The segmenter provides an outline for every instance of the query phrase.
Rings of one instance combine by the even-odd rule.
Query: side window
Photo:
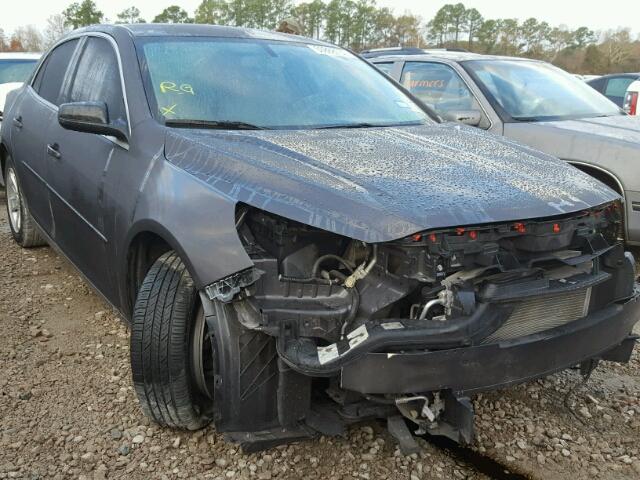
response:
[[[126,124],[126,116],[121,84],[119,67],[116,55],[112,46],[105,38],[89,37],[85,44],[72,81],[65,96],[65,102],[104,102],[107,106],[110,123],[122,125]]]
[[[612,97],[623,98],[625,95],[628,87],[634,80],[633,78],[625,77],[609,78],[606,86],[605,95],[608,97]]]
[[[43,60],[42,65],[38,71],[32,83],[32,86],[36,92],[40,92],[42,83],[42,80],[44,76],[44,71],[45,73],[47,65],[50,57],[48,56]]]
[[[401,77],[401,83],[419,99],[444,118],[449,118],[448,112],[475,111],[482,111],[478,102],[470,90],[457,73],[450,67],[443,64],[424,62],[406,62]],[[483,116],[480,127],[488,128],[488,120]]]
[[[60,98],[61,88],[75,49],[78,43],[77,38],[64,43],[55,48],[47,57],[34,80],[33,87],[42,98],[57,106],[61,103]]]
[[[393,68],[394,64],[393,62],[386,62],[382,63],[375,63],[375,66],[384,73],[390,76],[391,76],[391,72]]]

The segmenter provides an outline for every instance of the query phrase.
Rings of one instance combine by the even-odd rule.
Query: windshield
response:
[[[173,126],[184,124],[190,126],[220,125],[265,128],[314,128],[342,126],[375,126],[418,124],[432,121],[424,111],[382,74],[369,64],[343,49],[300,43],[242,39],[203,37],[191,38],[169,37],[139,39],[142,67],[147,74],[146,85],[148,99],[158,116]]]
[[[511,60],[475,60],[464,62],[463,65],[496,103],[514,120],[533,121],[619,115],[621,111],[616,105],[585,83],[564,71],[549,64],[537,62]]]
[[[23,82],[27,80],[29,76],[33,71],[37,63],[37,60],[25,59],[13,59],[9,60],[5,59],[0,59],[0,84],[14,82]]]

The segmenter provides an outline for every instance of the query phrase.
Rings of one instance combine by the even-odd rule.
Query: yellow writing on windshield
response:
[[[194,89],[191,85],[187,83],[179,84],[179,85],[175,82],[168,81],[164,81],[160,83],[160,92],[164,94],[169,93],[176,93],[180,95],[184,94],[188,94],[195,95]]]
[[[166,116],[171,114],[175,115],[176,113],[174,109],[177,107],[177,104],[174,104],[168,107],[161,107],[161,112],[163,116]]]
[[[180,86],[180,90],[185,93],[192,94],[190,95],[195,95],[195,93],[192,86],[189,84],[181,84]]]

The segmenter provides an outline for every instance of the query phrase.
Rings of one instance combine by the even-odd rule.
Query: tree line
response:
[[[306,36],[321,39],[359,51],[364,49],[397,46],[436,48],[462,48],[479,53],[530,57],[549,61],[575,73],[604,73],[622,71],[640,71],[640,38],[633,39],[630,30],[596,32],[585,26],[575,29],[552,25],[534,18],[523,20],[485,18],[476,8],[468,8],[462,3],[444,5],[430,21],[425,21],[409,12],[397,16],[391,9],[378,6],[375,0],[313,0],[300,3],[292,0],[203,0],[194,12],[189,13],[178,5],[169,6],[148,21],[158,23],[199,23],[241,26],[263,29],[275,29],[283,19],[296,18]],[[0,28],[0,50],[12,50],[41,51],[71,29],[102,22],[127,23],[141,23],[146,21],[137,7],[132,6],[117,14],[116,19],[107,19],[92,0],[84,0],[70,4],[64,11],[49,18],[43,33],[31,26],[19,27],[8,39]]]

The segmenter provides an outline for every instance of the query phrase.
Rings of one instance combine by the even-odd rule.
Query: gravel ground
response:
[[[488,479],[471,464],[422,440],[423,453],[409,457],[402,456],[388,434],[376,423],[353,427],[346,438],[323,438],[245,456],[236,446],[224,442],[213,428],[188,433],[160,428],[152,424],[142,415],[132,388],[128,362],[128,331],[124,322],[83,281],[72,267],[48,247],[22,251],[11,241],[4,206],[4,195],[0,192],[0,365],[0,479],[9,478],[133,478],[295,479],[300,478],[345,479],[349,478],[448,479]],[[565,393],[581,379],[577,371],[565,372],[540,381],[475,397],[478,439],[473,449],[530,478],[640,478],[640,357],[637,353],[629,365],[602,364],[587,384],[576,389],[568,402],[580,421],[563,404]]]

